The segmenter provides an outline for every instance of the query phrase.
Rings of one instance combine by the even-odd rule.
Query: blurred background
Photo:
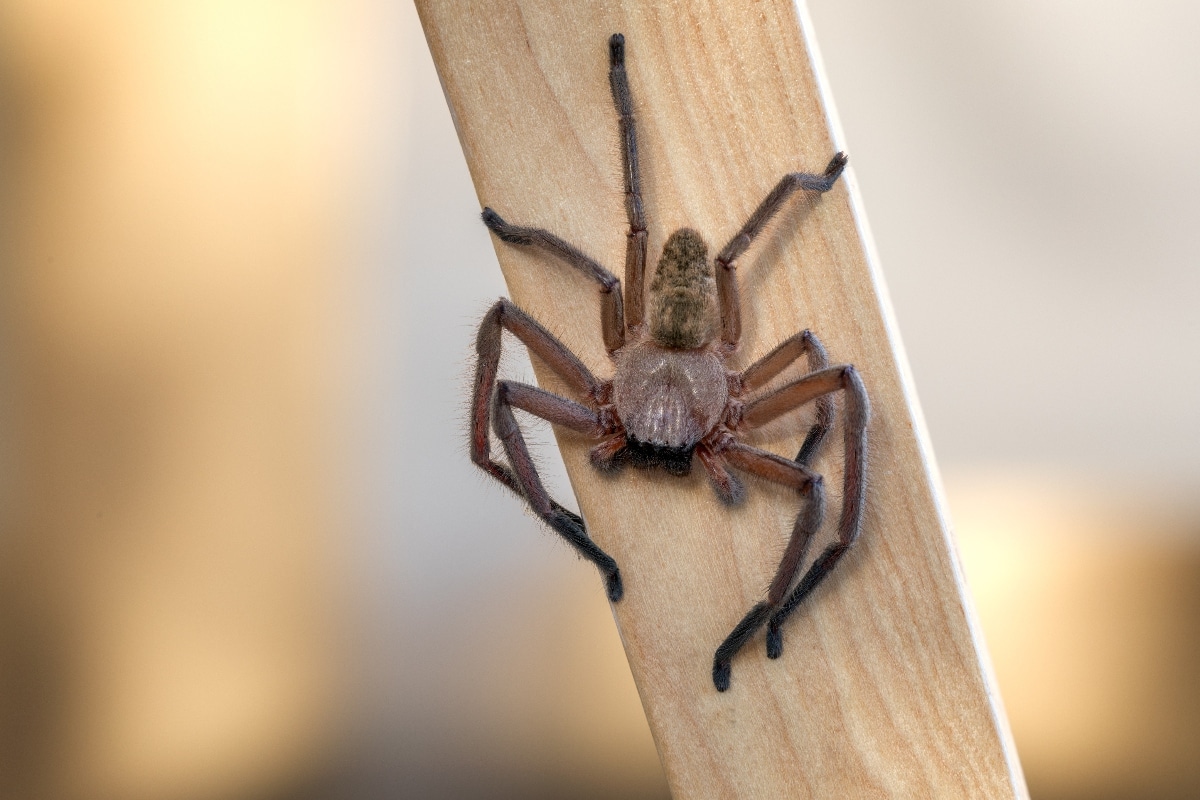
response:
[[[504,287],[413,7],[379,0],[0,1],[0,797],[21,799],[667,797],[666,786],[596,574],[469,464],[463,420],[475,323]],[[809,7],[944,480],[964,562],[1032,794],[1040,800],[1200,797],[1200,383],[1200,103],[1200,5],[1184,2],[810,0]],[[538,455],[564,491],[567,485],[545,429]],[[529,365],[514,355],[507,369],[528,376]]]

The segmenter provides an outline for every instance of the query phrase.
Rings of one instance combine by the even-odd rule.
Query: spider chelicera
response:
[[[615,33],[609,41],[611,89],[618,117],[628,222],[624,302],[618,279],[589,256],[546,230],[509,224],[489,207],[482,212],[483,223],[504,242],[545,251],[599,284],[603,340],[616,368],[611,381],[599,381],[579,358],[528,314],[503,297],[486,314],[478,332],[472,415],[472,461],[525,500],[538,516],[602,571],[610,601],[619,601],[624,590],[617,563],[588,537],[583,520],[551,498],[541,482],[513,412],[516,408],[599,441],[589,453],[592,465],[607,472],[629,465],[686,475],[697,458],[722,501],[735,506],[744,496],[744,487],[731,468],[791,487],[803,502],[780,563],[763,601],[752,607],[715,651],[712,673],[715,688],[724,692],[730,684],[731,659],[765,623],[768,657],[781,656],[783,621],[830,572],[858,538],[865,494],[867,394],[853,365],[829,365],[824,347],[809,330],[791,337],[742,372],[726,368],[738,346],[741,326],[735,262],[796,191],[824,193],[834,186],[848,159],[836,153],[822,174],[794,173],[784,176],[712,262],[700,233],[684,227],[668,236],[647,296],[644,291],[647,237],[632,100],[624,63],[624,36]],[[825,515],[822,478],[808,467],[834,422],[833,394],[841,391],[845,399],[843,504],[835,538],[797,582],[806,552]],[[528,385],[496,378],[505,328],[550,367],[578,397],[573,401]],[[745,444],[740,436],[810,402],[815,406],[815,419],[794,461]],[[807,375],[769,390],[766,384],[800,358],[807,358]],[[495,429],[509,464],[491,458],[490,432]]]

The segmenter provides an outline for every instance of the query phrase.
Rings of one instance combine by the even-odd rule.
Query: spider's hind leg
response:
[[[718,254],[715,260],[717,288],[723,343],[736,349],[741,335],[740,306],[736,276],[736,261],[762,232],[791,195],[800,190],[821,193],[830,191],[842,173],[847,162],[846,153],[838,152],[828,163],[824,172],[820,174],[798,172],[785,175],[759,205],[737,233]]]
[[[627,245],[625,267],[625,309],[628,327],[632,328],[642,324],[644,317],[644,290],[647,241],[646,221],[642,194],[635,117],[625,64],[625,42],[623,34],[617,33],[610,37],[610,86],[617,115],[621,145],[625,204],[628,221]]]
[[[507,222],[490,207],[484,207],[481,217],[486,226],[498,237],[507,243],[542,250],[583,273],[596,283],[600,292],[602,335],[608,352],[613,353],[625,344],[625,318],[619,280],[610,272],[577,248],[545,229],[513,225]]]

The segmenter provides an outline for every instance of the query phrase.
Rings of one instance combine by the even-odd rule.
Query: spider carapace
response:
[[[618,119],[628,223],[624,299],[618,279],[589,256],[546,230],[510,224],[489,207],[481,215],[488,228],[504,242],[545,252],[596,282],[600,293],[602,338],[616,367],[612,381],[599,381],[579,358],[535,320],[507,299],[500,299],[485,316],[478,333],[472,416],[472,460],[526,501],[535,513],[602,572],[611,601],[622,598],[623,586],[617,563],[589,538],[582,519],[553,500],[543,486],[513,412],[516,408],[598,441],[589,453],[593,466],[606,471],[630,465],[687,474],[698,459],[720,498],[732,507],[742,499],[745,490],[734,469],[792,488],[802,505],[767,595],[742,618],[716,650],[711,675],[718,691],[729,688],[732,656],[765,624],[768,657],[778,658],[782,651],[781,626],[789,614],[829,574],[858,537],[864,501],[868,397],[853,365],[829,365],[825,349],[809,330],[794,335],[742,372],[728,367],[741,335],[735,262],[795,192],[825,193],[834,186],[848,159],[838,152],[821,173],[786,174],[713,260],[700,233],[684,227],[668,236],[646,297],[644,290],[647,237],[632,100],[625,68],[624,37],[618,33],[609,40],[609,77]],[[809,466],[834,422],[836,393],[845,397],[843,502],[835,540],[800,574],[808,548],[824,517],[823,481]],[[571,400],[522,383],[497,379],[503,329],[509,331],[559,375],[576,397]],[[742,435],[810,402],[816,415],[796,459],[787,459],[743,443]],[[781,386],[768,386],[785,368],[803,357],[809,372]],[[491,458],[490,432],[499,438],[508,464]]]

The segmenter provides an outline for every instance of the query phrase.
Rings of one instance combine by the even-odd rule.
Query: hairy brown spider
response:
[[[543,250],[595,280],[600,291],[603,340],[616,368],[612,381],[598,381],[578,357],[525,312],[503,297],[486,314],[478,333],[472,416],[472,460],[523,499],[536,514],[602,571],[610,601],[619,601],[624,591],[618,565],[589,538],[582,519],[553,500],[542,484],[512,409],[518,409],[600,441],[590,452],[591,463],[602,470],[615,470],[627,464],[686,475],[698,457],[720,498],[732,506],[744,497],[744,488],[730,467],[794,488],[804,503],[765,599],[747,613],[715,651],[712,676],[719,692],[729,688],[732,656],[766,623],[768,657],[777,659],[782,653],[781,625],[790,613],[831,571],[857,538],[863,509],[868,398],[853,365],[830,366],[823,345],[807,330],[791,337],[741,373],[725,366],[738,347],[741,326],[735,263],[792,194],[801,190],[822,193],[831,189],[848,161],[844,153],[835,154],[822,174],[794,173],[784,176],[711,263],[701,234],[684,227],[667,238],[652,282],[647,314],[643,290],[647,239],[632,102],[624,62],[624,36],[615,33],[609,41],[611,90],[618,115],[628,222],[624,304],[618,279],[587,255],[546,230],[509,224],[489,207],[482,212],[483,222],[504,242]],[[812,538],[825,516],[822,478],[808,467],[834,422],[833,392],[845,395],[844,498],[836,538],[796,582]],[[513,333],[578,395],[579,403],[522,383],[497,379],[503,328]],[[817,415],[795,460],[789,460],[743,443],[738,436],[812,401]],[[771,391],[759,391],[801,357],[807,357],[809,374]],[[490,455],[490,429],[499,437],[509,464],[498,463]]]

